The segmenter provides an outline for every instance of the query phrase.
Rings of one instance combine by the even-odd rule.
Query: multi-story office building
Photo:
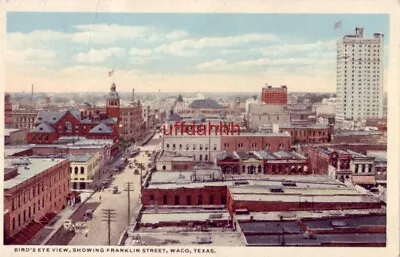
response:
[[[262,87],[261,101],[266,104],[287,104],[288,102],[288,96],[286,84],[280,87],[273,87],[267,84],[266,85],[263,89]]]
[[[342,39],[337,42],[337,92],[336,115],[336,119],[339,123],[344,120],[364,120],[370,118],[381,118],[383,114],[383,59],[384,37],[382,33],[374,33],[372,38],[364,38],[364,29],[361,27],[356,27],[355,35],[345,35]]]

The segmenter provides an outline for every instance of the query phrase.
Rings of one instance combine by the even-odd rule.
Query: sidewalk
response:
[[[51,226],[46,226],[44,229],[52,230],[45,238],[42,242],[37,242],[38,245],[46,245],[49,240],[58,232],[60,228],[62,228],[66,220],[70,219],[71,216],[95,193],[93,192],[89,193],[83,192],[79,195],[81,196],[81,202],[78,204],[74,206],[68,206],[62,211],[58,214],[58,216],[62,216]],[[32,241],[36,239],[34,237],[34,239]]]

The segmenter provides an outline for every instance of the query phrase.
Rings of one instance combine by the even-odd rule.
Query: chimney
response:
[[[363,32],[364,28],[362,27],[356,27],[356,35],[360,37],[363,37]]]

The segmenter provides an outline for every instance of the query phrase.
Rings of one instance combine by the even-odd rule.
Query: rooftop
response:
[[[216,101],[212,99],[197,99],[199,100],[194,100],[189,106],[190,108],[197,109],[223,109],[223,107]]]
[[[194,161],[193,158],[193,156],[189,154],[178,153],[169,151],[163,151],[158,160],[156,161],[163,162],[174,161],[189,162]]]
[[[108,133],[107,134],[113,133],[113,129],[106,125],[106,124],[102,122],[96,126],[89,131],[89,133],[98,134]]]
[[[382,135],[383,133],[379,131],[355,131],[351,130],[353,131],[342,131],[334,133],[333,136],[361,136],[378,135]]]
[[[69,155],[68,158],[71,162],[85,162],[83,163],[87,162],[95,156],[92,154],[86,154],[84,155]]]
[[[30,179],[52,167],[66,160],[62,158],[57,159],[41,158],[30,158],[29,160],[25,159],[24,163],[30,163],[26,166],[22,165],[18,167],[18,175],[11,179],[4,182],[4,189],[10,189]],[[20,162],[22,159],[6,159],[5,162],[4,167],[9,167],[16,166],[15,162]]]
[[[281,124],[283,125],[279,125],[279,128],[285,129],[298,128],[315,129],[328,129],[329,127],[328,125],[322,124],[289,124]]]
[[[4,131],[4,136],[10,136],[11,133],[19,131],[22,131],[22,129],[12,128],[5,128]]]

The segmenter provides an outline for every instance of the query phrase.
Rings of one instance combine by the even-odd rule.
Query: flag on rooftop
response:
[[[335,23],[334,26],[334,30],[341,28],[341,23],[343,22],[339,21]]]
[[[108,76],[111,77],[113,75],[114,71],[115,70],[112,70],[108,72]]]

